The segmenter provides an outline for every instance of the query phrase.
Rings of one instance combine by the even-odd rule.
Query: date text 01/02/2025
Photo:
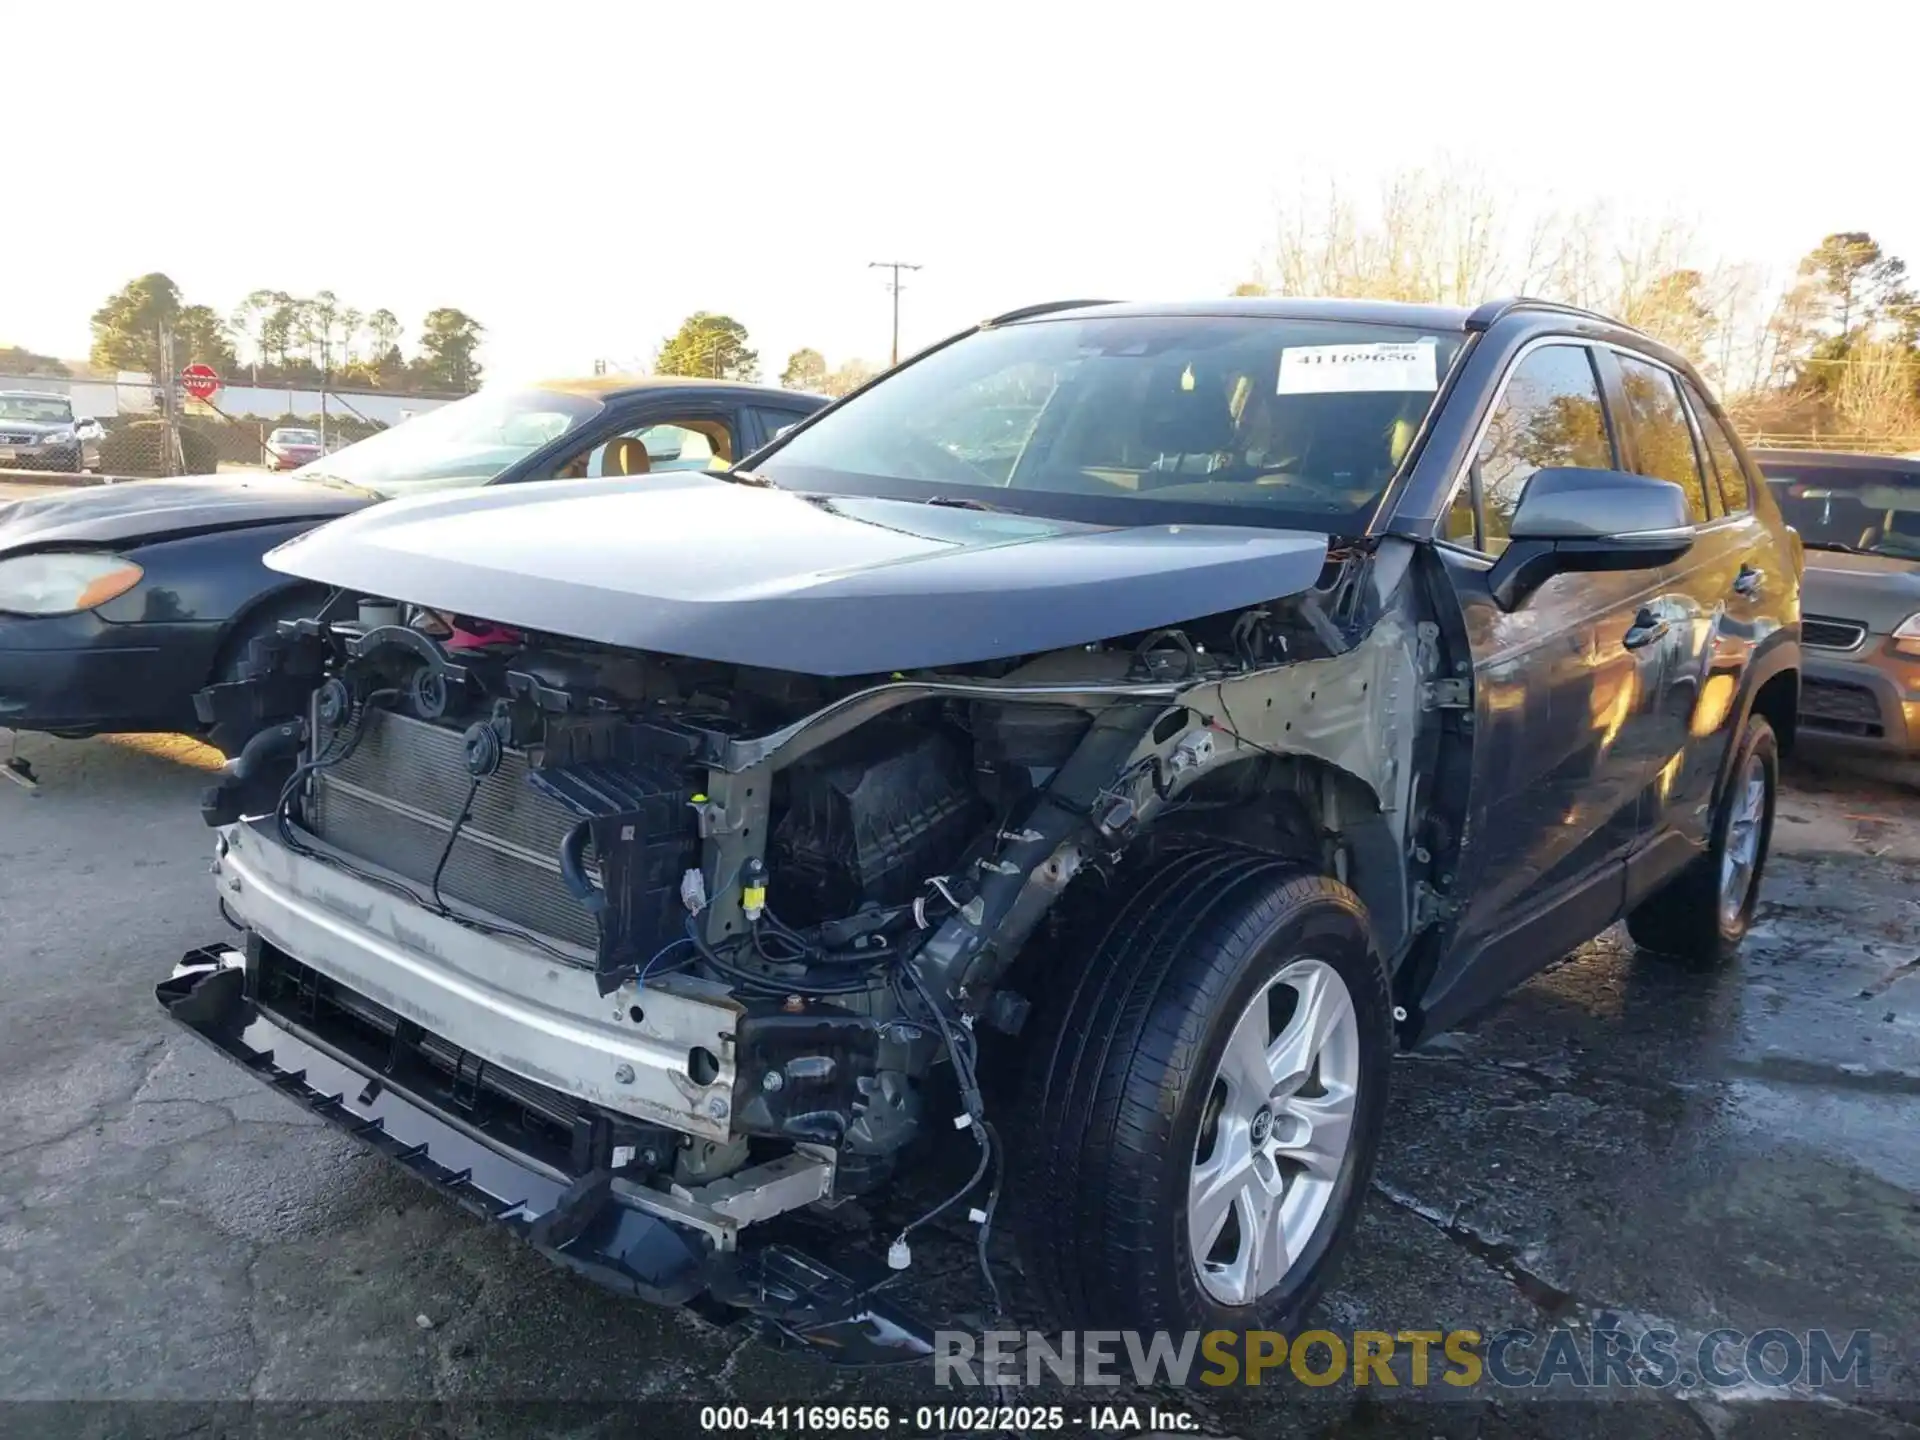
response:
[[[1138,1434],[1197,1431],[1196,1418],[1184,1412],[1148,1406],[1102,1404],[1084,1407],[944,1404],[914,1407],[793,1405],[762,1406],[726,1405],[701,1407],[699,1422],[701,1432],[792,1431],[798,1433],[840,1433],[900,1431],[905,1433],[944,1434],[974,1431],[989,1433],[1080,1430],[1098,1433]]]

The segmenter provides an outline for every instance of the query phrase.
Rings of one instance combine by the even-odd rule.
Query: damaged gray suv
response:
[[[1384,1127],[1391,1052],[1477,1013],[1529,974],[1623,917],[1643,948],[1699,965],[1726,958],[1748,930],[1773,822],[1778,753],[1793,737],[1800,671],[1797,544],[1708,392],[1681,357],[1605,318],[1529,300],[1458,309],[1349,302],[1238,300],[1162,307],[1078,302],[1010,313],[933,348],[802,423],[735,470],[529,486],[389,503],[301,536],[269,556],[272,567],[333,589],[325,610],[256,642],[241,678],[202,695],[205,713],[268,724],[206,795],[220,903],[244,939],[190,954],[158,991],[170,1015],[284,1092],[586,1276],[656,1302],[757,1317],[771,1334],[849,1360],[925,1353],[929,1328],[881,1289],[934,1215],[1016,1233],[1027,1305],[1072,1324],[1174,1331],[1289,1329],[1322,1288],[1351,1233]]]

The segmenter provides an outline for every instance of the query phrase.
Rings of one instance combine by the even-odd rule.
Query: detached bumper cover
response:
[[[931,1336],[917,1320],[865,1298],[869,1288],[786,1244],[719,1253],[704,1234],[621,1204],[608,1171],[576,1177],[489,1143],[456,1117],[258,1007],[248,998],[245,959],[229,948],[211,947],[190,953],[156,989],[156,998],[172,1019],[270,1086],[397,1163],[482,1219],[506,1226],[552,1260],[615,1292],[674,1307],[703,1295],[758,1318],[774,1341],[802,1346],[844,1363],[873,1364],[917,1360],[931,1353]]]

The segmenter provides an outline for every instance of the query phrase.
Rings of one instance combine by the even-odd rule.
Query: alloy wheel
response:
[[[1189,1241],[1198,1279],[1208,1295],[1223,1305],[1248,1305],[1278,1286],[1307,1248],[1326,1216],[1352,1139],[1360,1070],[1360,1034],[1353,1000],[1339,972],[1322,960],[1302,957],[1284,966],[1253,996],[1232,1030],[1211,1086],[1196,1146],[1188,1199]]]
[[[1758,869],[1767,802],[1767,780],[1764,762],[1760,754],[1749,755],[1729,797],[1730,810],[1722,850],[1720,877],[1721,920],[1725,926],[1736,925],[1747,904]]]

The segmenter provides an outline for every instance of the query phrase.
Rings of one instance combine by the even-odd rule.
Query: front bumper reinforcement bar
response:
[[[918,1319],[870,1297],[870,1289],[816,1258],[781,1242],[723,1254],[698,1230],[624,1204],[609,1171],[573,1176],[490,1143],[461,1119],[255,1005],[249,994],[245,957],[226,946],[191,951],[156,990],[156,999],[174,1021],[272,1088],[379,1152],[482,1219],[506,1226],[552,1260],[611,1290],[657,1304],[677,1307],[699,1300],[744,1312],[759,1322],[771,1342],[812,1351],[838,1363],[866,1365],[911,1362],[932,1354],[932,1335]]]

